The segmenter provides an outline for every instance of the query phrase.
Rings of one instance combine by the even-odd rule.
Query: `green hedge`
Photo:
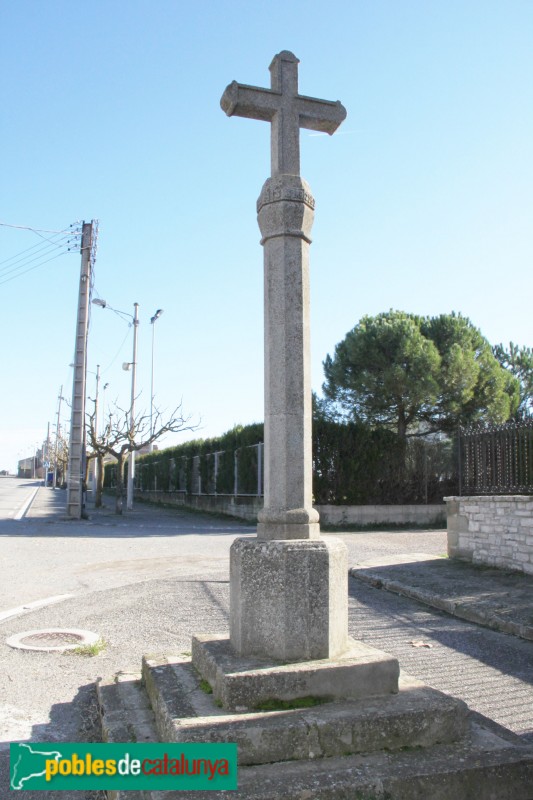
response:
[[[456,494],[456,476],[454,450],[450,440],[429,440],[418,438],[403,440],[394,432],[384,429],[371,429],[364,424],[335,422],[320,417],[313,420],[313,485],[314,499],[317,504],[357,505],[372,504],[406,504],[439,503],[448,494]]]
[[[448,440],[430,441],[415,438],[404,441],[387,429],[371,429],[364,424],[334,422],[317,414],[313,423],[313,482],[314,502],[318,504],[389,504],[442,502],[444,495],[456,493],[455,457],[452,443]],[[256,445],[263,442],[263,424],[236,427],[219,437],[195,441],[136,457],[136,488],[145,490],[178,491],[207,494],[233,494],[235,489],[235,473],[237,469],[237,494],[256,496],[258,489],[258,457],[260,450]],[[116,467],[107,464],[104,485],[109,488],[114,486]]]

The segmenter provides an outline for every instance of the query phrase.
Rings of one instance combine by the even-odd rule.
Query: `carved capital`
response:
[[[270,238],[282,236],[291,236],[301,238],[310,243],[310,234],[314,218],[315,201],[311,193],[310,187],[304,179],[295,175],[279,175],[266,180],[257,203],[258,221],[262,236],[262,245]]]

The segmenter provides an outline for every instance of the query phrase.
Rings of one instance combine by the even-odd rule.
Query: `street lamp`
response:
[[[32,477],[35,481],[37,466],[36,468],[37,458],[37,451],[38,443],[35,443],[34,446],[33,466],[32,471]]]
[[[154,432],[153,425],[153,412],[154,390],[154,345],[155,327],[155,323],[163,313],[163,309],[158,309],[150,319],[150,323],[152,326],[152,340],[151,363],[151,395],[150,418],[150,436],[152,436]],[[153,441],[150,444],[150,451],[153,451]]]
[[[105,397],[105,393],[107,389],[109,386],[109,382],[106,382],[103,387],[103,392],[102,407],[103,411],[102,418],[104,421],[104,428],[105,426],[105,418],[106,412]],[[97,432],[97,436],[98,434],[98,430]]]
[[[63,385],[61,385],[58,400],[58,405],[56,429],[56,433],[54,457],[54,465],[53,486],[54,490],[57,486],[58,462],[59,441],[61,434],[61,405],[62,401],[67,402],[62,393],[63,389]]]
[[[98,434],[98,408],[99,394],[100,372],[100,365],[97,365],[95,376],[96,376],[96,386],[94,412],[94,429],[95,437],[97,440]],[[93,463],[93,498],[95,498],[97,489],[98,479],[98,458],[94,456]]]
[[[134,312],[133,316],[112,307],[104,300],[97,298],[92,300],[92,303],[103,308],[108,308],[116,313],[120,315],[129,317],[133,322],[133,351],[132,362],[123,364],[123,368],[128,370],[131,365],[132,371],[129,436],[131,445],[135,435],[135,398],[136,376],[137,354],[137,329],[139,324],[138,315],[139,304],[134,302]],[[127,509],[132,511],[133,505],[133,491],[135,468],[135,451],[131,450],[129,455],[128,464],[127,499]]]

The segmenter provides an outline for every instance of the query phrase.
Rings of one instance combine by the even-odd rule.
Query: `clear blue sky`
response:
[[[151,336],[149,320],[157,308],[165,309],[155,331],[155,391],[157,404],[170,411],[179,401],[203,426],[194,436],[210,436],[263,417],[262,251],[254,204],[269,170],[269,124],[225,116],[218,103],[229,81],[269,86],[269,62],[278,51],[290,49],[300,58],[300,93],[343,102],[349,115],[334,137],[301,131],[302,171],[317,200],[311,255],[313,388],[321,390],[323,359],[362,316],[394,308],[424,314],[458,311],[470,317],[492,344],[510,341],[531,346],[533,233],[533,2],[528,0],[277,0],[259,4],[245,0],[95,0],[89,4],[55,0],[0,3],[1,222],[57,231],[80,219],[100,221],[94,295],[127,312],[139,302],[139,406],[149,408]],[[32,232],[0,225],[0,322],[2,391],[0,397],[0,469],[11,469],[45,437],[48,420],[54,425],[59,388],[70,398],[80,255],[67,254],[25,273],[15,255],[44,241]],[[93,306],[89,339],[88,394],[94,396],[94,372],[100,363],[107,402],[129,403],[130,376],[120,366],[131,359],[132,330],[112,312]]]

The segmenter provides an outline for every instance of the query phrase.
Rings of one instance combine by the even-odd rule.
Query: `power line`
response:
[[[34,228],[30,226],[26,226],[6,223],[0,221],[0,226],[18,229],[31,231],[37,234],[42,233],[62,234],[72,232],[68,230],[70,229],[60,230],[61,231]],[[79,221],[78,221],[69,227],[72,228],[79,224]]]
[[[6,264],[4,267],[0,268],[0,274],[5,275],[18,270],[32,263],[57,250],[63,250],[70,241],[67,236],[51,244],[42,244],[33,254],[19,257],[15,259],[15,255],[11,258],[15,260],[10,264]]]
[[[0,281],[0,285],[4,284],[31,271],[60,257],[68,254],[68,251],[63,251],[48,259],[29,268],[10,277]]]
[[[74,249],[79,250],[79,244],[76,240],[81,236],[81,232],[76,223],[70,225],[68,229],[60,231],[54,231],[46,229],[38,229],[33,227],[0,222],[0,226],[30,231],[43,240],[0,262],[0,281],[0,285],[8,282],[50,262]],[[53,234],[52,238],[42,234]],[[76,247],[70,247],[74,242],[76,242]],[[56,250],[61,252],[52,255]]]
[[[0,261],[0,265],[4,264],[8,262],[23,256],[27,253],[36,249],[36,248],[41,249],[48,245],[38,242],[33,245],[23,250],[18,253]],[[53,242],[58,240],[48,240]]]

